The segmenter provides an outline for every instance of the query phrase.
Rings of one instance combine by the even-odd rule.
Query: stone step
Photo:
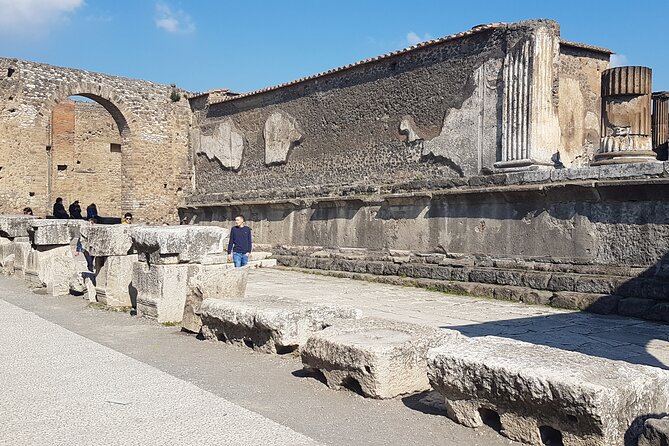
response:
[[[360,317],[360,310],[334,305],[316,305],[303,301],[291,300],[273,296],[259,296],[251,300],[237,300],[205,299],[202,303],[200,309],[203,336],[208,339],[214,339],[244,345],[268,353],[288,353],[301,347],[314,332],[322,330],[342,319],[355,319]]]
[[[537,445],[546,444],[547,437],[554,443],[567,446],[586,445],[621,445],[641,432],[643,421],[649,414],[663,414],[669,406],[669,372],[658,368],[632,364],[504,338],[488,336],[479,338],[463,338],[461,342],[450,343],[431,350],[428,354],[428,373],[431,385],[445,397],[448,417],[465,426],[476,427],[491,423],[501,426],[501,433],[514,440]]]
[[[301,356],[305,368],[317,370],[323,374],[329,387],[336,389],[344,387],[354,390],[367,397],[383,399],[429,390],[430,386],[427,376],[427,366],[426,357],[429,349],[458,339],[461,335],[455,330],[441,330],[419,325],[381,319],[363,318],[364,319],[338,321],[332,326],[311,335],[302,349]]]

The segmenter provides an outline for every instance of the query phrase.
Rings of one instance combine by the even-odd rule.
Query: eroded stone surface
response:
[[[624,444],[626,438],[637,438],[642,425],[638,417],[653,413],[663,413],[669,405],[669,373],[661,369],[591,356],[579,353],[497,337],[488,336],[449,344],[430,350],[428,357],[428,373],[431,385],[445,397],[449,417],[459,423],[472,427],[483,426],[486,413],[496,412],[500,416],[502,434],[512,439],[533,444],[542,444],[541,433],[552,429],[560,432],[564,445],[613,445]]]
[[[150,263],[173,263],[200,262],[207,254],[220,254],[226,251],[226,238],[229,233],[229,229],[212,226],[188,226],[149,226],[133,228],[130,233],[133,241],[133,245],[140,255],[147,257]]]
[[[651,418],[645,421],[643,431],[638,440],[638,446],[665,446],[669,445],[669,417],[665,417],[660,419],[655,418]]]
[[[0,215],[0,236],[9,238],[22,237],[28,237],[31,224],[35,217],[26,215]]]
[[[203,154],[210,160],[218,160],[224,168],[238,170],[241,166],[242,159],[244,148],[244,140],[243,135],[237,128],[232,120],[228,119],[220,124],[213,127],[213,129],[203,128],[199,130],[199,147],[196,146],[196,153]]]
[[[262,351],[270,353],[274,352],[281,353],[295,350],[305,343],[310,335],[329,326],[342,319],[355,319],[360,317],[360,310],[334,305],[319,305],[271,296],[263,296],[251,301],[237,301],[217,299],[205,299],[201,304],[202,334],[209,339],[218,339],[233,343],[241,343]]]
[[[263,134],[265,142],[265,165],[281,164],[286,163],[290,150],[302,140],[303,135],[293,118],[282,112],[274,112],[268,118],[265,124]]]
[[[458,332],[450,330],[440,330],[425,326],[380,319],[363,318],[359,320],[351,320],[339,321],[332,326],[311,335],[301,352],[302,360],[306,368],[317,369],[324,374],[329,387],[337,389],[354,385],[365,396],[375,398],[392,398],[400,395],[428,390],[430,386],[427,375],[427,353],[429,349],[450,342],[456,342],[460,337]]]
[[[89,225],[88,222],[81,220],[59,220],[55,219],[41,220],[36,219],[31,222],[33,236],[32,241],[35,246],[65,245],[70,244],[72,240],[79,237],[81,227]]]
[[[85,249],[93,256],[124,256],[128,254],[132,247],[132,240],[130,236],[130,232],[131,226],[119,224],[117,225],[93,225],[87,228],[81,233],[85,232],[85,241],[83,243]]]
[[[239,268],[229,268],[224,264],[217,265],[203,265],[197,275],[193,277],[189,285],[188,293],[185,304],[182,322],[182,327],[187,330],[196,333],[200,331],[202,325],[200,309],[202,301],[206,298],[239,300],[244,298],[247,284],[250,266]]]

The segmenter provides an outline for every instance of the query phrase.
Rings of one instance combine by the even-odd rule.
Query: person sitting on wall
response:
[[[25,207],[23,210],[23,214],[32,216],[33,214],[33,212],[31,208],[29,207]]]
[[[132,224],[133,217],[131,212],[126,212],[123,217],[122,222],[122,224]]]
[[[83,219],[81,212],[81,208],[78,200],[75,200],[69,207],[70,218],[75,219]]]
[[[96,204],[92,203],[87,207],[86,212],[87,210],[87,215],[86,220],[90,222],[97,223],[99,219]]]
[[[63,203],[63,199],[60,197],[58,197],[55,202],[53,206],[53,217],[59,219],[67,219],[70,217],[69,216],[64,207]]]
[[[252,250],[252,238],[251,229],[245,225],[245,219],[243,215],[236,215],[235,220],[236,226],[231,229],[229,237],[228,254],[228,259],[232,258],[235,268],[245,266],[248,262],[248,257]]]

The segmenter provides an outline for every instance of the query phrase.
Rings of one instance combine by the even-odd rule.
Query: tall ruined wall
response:
[[[115,122],[109,113],[100,105],[96,103],[65,101],[54,107],[52,118],[52,159],[51,163],[52,199],[59,196],[63,198],[66,206],[75,200],[79,200],[83,210],[89,203],[95,203],[100,215],[119,217],[122,212],[122,195],[121,188],[123,181],[121,169],[122,163],[121,156],[122,138]]]
[[[536,164],[541,166],[580,165],[584,154],[599,138],[599,126],[590,121],[598,119],[600,90],[598,72],[608,67],[608,51],[560,42],[557,23],[541,20],[506,24],[487,25],[413,48],[298,81],[209,104],[199,98],[190,102],[198,119],[191,135],[195,193],[186,199],[186,205],[204,205],[236,200],[250,200],[346,194],[341,189],[375,192],[379,187],[412,182],[431,182],[491,173],[498,168]],[[574,101],[580,104],[576,110],[568,105]]]
[[[0,59],[0,177],[0,212],[15,212],[28,205],[41,215],[50,210],[55,191],[49,189],[47,147],[53,147],[52,134],[52,111],[56,105],[73,95],[85,96],[101,104],[111,115],[121,134],[121,172],[118,181],[121,185],[121,201],[116,210],[130,211],[144,221],[175,221],[177,201],[190,186],[190,165],[188,151],[188,129],[192,115],[186,100],[171,102],[172,87],[139,80],[129,79],[13,59]]]

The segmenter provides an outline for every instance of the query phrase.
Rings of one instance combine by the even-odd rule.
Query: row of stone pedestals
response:
[[[199,303],[206,298],[240,298],[244,296],[249,267],[234,269],[225,252],[228,230],[223,228],[202,226],[157,226],[95,225],[79,220],[46,220],[25,216],[0,216],[0,265],[5,273],[22,276],[32,288],[46,288],[47,293],[54,296],[86,292],[88,299],[112,307],[135,308],[138,314],[165,323],[180,323],[185,318],[186,328],[199,332]],[[274,266],[276,261],[266,258],[268,253],[254,253],[251,265]]]

